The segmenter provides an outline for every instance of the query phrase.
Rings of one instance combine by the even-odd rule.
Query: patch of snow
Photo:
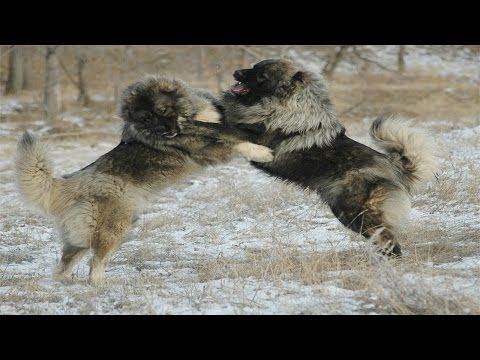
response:
[[[474,256],[472,257],[466,257],[458,261],[450,263],[438,264],[435,265],[435,267],[443,269],[458,269],[462,270],[475,269],[480,269],[480,256]]]
[[[99,102],[114,101],[114,97],[112,96],[107,96],[99,94],[94,94],[91,96],[91,100],[96,101],[94,102]]]
[[[12,123],[4,123],[0,122],[0,135],[3,136],[8,137],[6,136],[11,136],[15,129],[16,129],[16,125]]]
[[[0,99],[0,115],[7,115],[12,113],[21,111],[24,107],[24,105],[21,101],[14,99]]]
[[[64,115],[62,118],[63,121],[69,122],[76,125],[80,127],[83,127],[85,124],[85,119],[81,117],[77,116],[69,115]]]
[[[326,271],[325,281],[317,284],[307,284],[286,271],[275,279],[266,274],[236,274],[230,263],[250,264],[252,255],[261,252],[267,261],[279,251],[303,254],[364,248],[368,242],[362,241],[344,228],[315,194],[273,179],[251,166],[243,159],[237,158],[225,164],[210,167],[159,192],[157,198],[146,207],[107,267],[107,286],[95,290],[86,284],[89,257],[84,257],[74,272],[74,280],[71,285],[59,284],[51,278],[52,269],[61,256],[62,245],[52,221],[24,205],[16,191],[12,160],[16,145],[14,141],[0,143],[0,280],[0,314],[366,314],[384,313],[384,309],[376,306],[377,296],[373,289],[351,290],[341,287],[340,279],[347,274],[354,276],[357,270]],[[463,197],[464,201],[456,201],[455,196],[464,194],[461,186],[454,188],[453,200],[444,200],[429,190],[415,197],[420,204],[412,209],[407,227],[411,225],[421,226],[425,231],[446,229],[442,242],[449,242],[451,235],[467,234],[460,239],[467,245],[479,241],[480,206],[478,197]],[[401,279],[419,286],[424,284],[436,294],[447,299],[459,294],[476,298],[480,296],[479,279],[480,257],[473,254],[455,262],[425,264],[434,275],[414,273],[401,274]],[[478,176],[480,155],[480,127],[460,128],[449,122],[443,131],[434,134],[438,146],[444,149],[441,160],[442,176],[448,179],[462,172],[462,181],[474,181]],[[78,170],[113,148],[117,142],[101,141],[91,148],[71,140],[48,144],[56,176]],[[20,136],[13,124],[0,123],[0,129],[16,138]],[[406,246],[405,256],[410,256],[415,245]],[[428,243],[434,244],[438,239],[428,238]],[[33,125],[44,126],[43,119]],[[427,128],[439,123],[424,123]],[[434,181],[429,187],[434,189],[438,184]],[[451,246],[463,246],[459,240]]]

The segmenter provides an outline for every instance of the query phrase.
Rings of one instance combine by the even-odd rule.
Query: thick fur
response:
[[[435,172],[436,164],[429,141],[420,131],[412,129],[409,122],[388,118],[379,118],[372,123],[370,134],[376,143],[386,154],[377,151],[347,137],[343,126],[337,119],[328,95],[327,87],[321,77],[304,69],[292,61],[282,60],[266,60],[256,64],[253,68],[235,71],[234,78],[239,82],[223,95],[222,102],[225,109],[225,121],[248,133],[252,141],[272,148],[275,153],[274,161],[265,164],[253,163],[259,168],[274,176],[316,191],[345,226],[373,240],[384,254],[401,255],[401,250],[394,234],[410,210],[411,197]]]
[[[125,123],[120,144],[85,168],[59,178],[53,177],[53,169],[44,147],[27,131],[18,143],[16,170],[19,190],[28,203],[42,210],[53,217],[57,223],[64,246],[61,260],[54,274],[59,280],[71,280],[72,270],[89,249],[93,250],[89,280],[93,286],[103,282],[105,268],[111,255],[119,246],[126,232],[144,204],[161,189],[207,165],[227,160],[236,154],[244,154],[247,158],[259,161],[269,161],[273,158],[270,149],[246,142],[237,131],[221,124],[205,124],[196,120],[198,115],[202,121],[217,122],[222,115],[205,90],[191,89],[181,81],[168,78],[150,77],[129,86],[123,94],[120,110],[120,114]]]

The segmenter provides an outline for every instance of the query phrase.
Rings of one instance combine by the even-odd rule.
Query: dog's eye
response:
[[[257,73],[257,76],[256,77],[258,82],[262,82],[266,80],[268,80],[268,74],[264,73]]]

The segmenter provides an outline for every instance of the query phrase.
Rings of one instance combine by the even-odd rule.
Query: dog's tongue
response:
[[[231,89],[231,91],[237,95],[245,95],[250,92],[250,90],[246,85],[241,83],[236,83]]]

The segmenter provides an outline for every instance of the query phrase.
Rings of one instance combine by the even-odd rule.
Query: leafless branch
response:
[[[258,54],[254,51],[247,47],[242,45],[238,45],[237,47],[255,58],[258,60],[264,60],[264,57]]]
[[[345,53],[349,47],[352,47],[349,45],[341,45],[335,52],[335,53],[327,62],[324,66],[322,70],[322,75],[323,75],[328,78],[332,76],[336,68],[343,58]]]
[[[353,53],[360,59],[365,62],[370,63],[371,63],[384,70],[390,72],[395,72],[397,71],[388,68],[377,61],[368,58],[362,55],[356,46],[354,46],[353,49]]]
[[[360,106],[365,103],[365,98],[364,96],[361,100],[356,103],[345,110],[339,114],[337,115],[340,117],[341,117],[351,112]]]
[[[68,70],[64,63],[57,57],[58,61],[60,66],[67,76],[68,79],[78,88],[80,88],[80,86],[77,81],[76,81]]]

